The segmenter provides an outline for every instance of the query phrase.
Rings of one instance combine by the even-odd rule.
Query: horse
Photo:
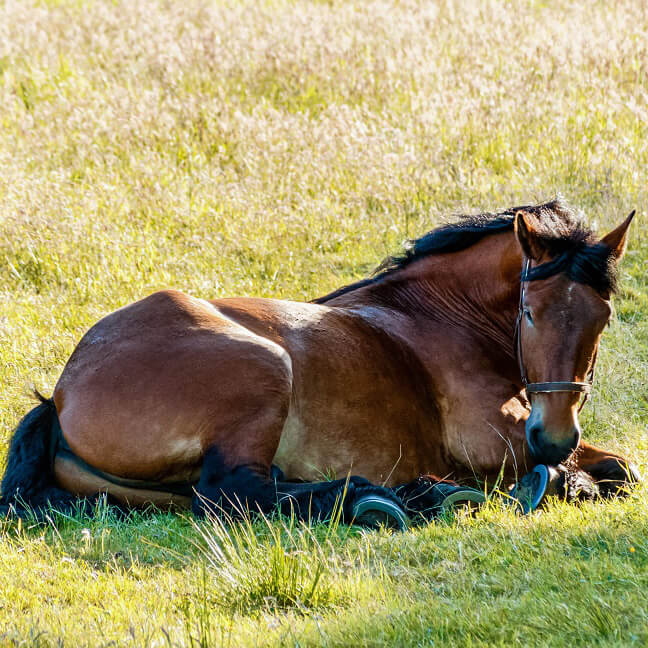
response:
[[[494,483],[501,476],[510,481],[538,466],[568,461],[595,481],[604,496],[640,480],[638,470],[627,458],[583,442],[578,419],[579,401],[589,395],[599,341],[612,312],[610,301],[616,289],[618,264],[624,253],[633,213],[600,240],[562,199],[473,216],[462,216],[410,242],[403,254],[387,258],[373,275],[308,303],[262,298],[204,299],[165,289],[105,316],[84,335],[65,366],[51,398],[45,398],[16,426],[1,487],[3,506],[70,506],[74,501],[104,493],[124,507],[180,507],[203,515],[213,503],[236,502],[256,511],[290,510],[299,517],[329,515],[341,498],[343,519],[352,519],[360,500],[404,505],[397,488],[432,474],[430,484]]]

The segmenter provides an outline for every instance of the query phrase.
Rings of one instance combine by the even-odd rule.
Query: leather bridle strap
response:
[[[527,383],[526,388],[527,393],[568,392],[576,392],[591,393],[591,385],[587,383],[556,381],[552,382]]]
[[[587,378],[587,382],[561,381],[528,383],[526,369],[524,364],[521,340],[521,327],[524,308],[525,287],[530,267],[530,262],[529,258],[524,258],[523,269],[520,279],[520,293],[518,313],[515,326],[515,339],[516,353],[522,382],[527,394],[561,392],[570,392],[583,393],[584,397],[578,409],[580,413],[590,395],[594,376],[594,370],[597,358],[597,353],[595,353]]]

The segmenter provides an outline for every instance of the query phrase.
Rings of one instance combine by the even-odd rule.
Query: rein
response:
[[[576,392],[585,394],[579,406],[578,411],[580,413],[590,396],[594,377],[594,372],[597,356],[596,351],[587,378],[587,382],[563,381],[541,382],[529,383],[523,358],[521,335],[521,327],[524,308],[526,285],[530,267],[530,261],[527,257],[524,262],[524,267],[520,279],[520,292],[518,312],[515,325],[515,338],[516,354],[522,382],[527,395],[535,393],[568,392]]]

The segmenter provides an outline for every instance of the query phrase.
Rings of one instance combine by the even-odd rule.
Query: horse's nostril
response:
[[[577,428],[574,435],[565,439],[555,440],[554,436],[547,433],[547,431],[540,421],[536,421],[529,424],[526,430],[527,443],[532,457],[537,461],[554,465],[559,463],[567,458],[577,448],[580,438],[580,433]]]
[[[528,428],[527,432],[527,436],[528,442],[532,450],[537,452],[539,449],[540,443],[540,436],[542,432],[542,426],[538,424],[534,424]]]

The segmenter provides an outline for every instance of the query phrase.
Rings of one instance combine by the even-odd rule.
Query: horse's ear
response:
[[[514,227],[516,236],[521,247],[527,258],[538,261],[542,256],[543,250],[538,232],[533,217],[527,212],[523,211],[519,211],[515,214]]]
[[[627,238],[629,227],[636,212],[634,209],[625,220],[616,228],[602,238],[600,242],[610,248],[612,252],[612,255],[618,262],[624,254],[627,246]]]

